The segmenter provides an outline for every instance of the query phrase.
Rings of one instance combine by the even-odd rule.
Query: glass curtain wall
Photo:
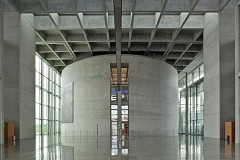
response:
[[[128,155],[128,138],[129,124],[128,119],[129,121],[128,114],[129,101],[128,88],[128,64],[122,63],[121,74],[121,89],[122,87],[121,94],[121,107],[119,110],[118,107],[119,103],[118,103],[120,99],[119,99],[117,87],[117,71],[116,64],[111,64],[111,90],[110,94],[111,98],[111,150],[111,155],[114,156],[122,155],[124,156]],[[118,132],[118,126],[122,127],[121,128],[121,133]],[[117,124],[119,123],[119,117],[121,120],[121,124]]]
[[[201,65],[192,72],[191,73],[187,75],[187,82],[188,96],[187,98],[186,96],[186,77],[183,79],[179,81],[179,133],[186,133],[186,97],[188,102],[188,108],[187,106],[188,113],[187,117],[188,121],[188,134],[204,135],[204,117],[203,119],[204,112],[204,97],[203,84],[204,84],[203,80],[204,76],[203,69],[203,65]]]
[[[52,67],[50,66],[45,62],[37,55],[35,57],[35,79],[36,85],[35,92],[35,111],[36,131],[36,135],[49,135],[56,134],[60,133],[60,103],[61,95],[60,97],[61,85],[61,77],[59,73]]]
[[[186,129],[186,81],[185,79],[181,79],[183,80],[179,81],[179,91],[178,95],[179,111],[179,133],[185,133]]]

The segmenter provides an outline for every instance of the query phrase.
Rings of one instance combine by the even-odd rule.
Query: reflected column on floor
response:
[[[183,135],[179,136],[179,159],[195,159],[204,160],[204,157],[203,152],[204,154],[203,147],[203,137],[199,136],[190,136]]]
[[[3,160],[4,160],[4,145],[1,145],[0,143],[0,159]]]

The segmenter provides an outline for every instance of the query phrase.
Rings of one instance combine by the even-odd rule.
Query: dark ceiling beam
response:
[[[74,8],[74,12],[77,18],[79,24],[82,30],[83,34],[84,37],[88,47],[91,54],[92,55],[93,55],[91,45],[90,45],[86,31],[84,29],[83,24],[81,18],[81,16],[83,20],[83,14],[78,12],[77,4],[77,0],[72,0],[72,4]]]
[[[180,59],[181,58],[182,58],[184,54],[188,51],[193,44],[194,43],[189,43],[186,47],[185,51],[180,55],[179,59],[177,59],[173,65],[175,65]],[[202,30],[195,32],[193,36],[193,41],[195,41],[200,37],[203,32],[203,30]]]
[[[19,0],[7,0],[12,7],[14,8],[16,12],[17,12],[21,11],[19,9]]]
[[[168,1],[169,0],[162,0],[162,4],[161,9],[162,13],[161,11],[158,16],[157,22],[154,29],[152,30],[150,40],[148,43],[147,50],[151,49],[150,48],[156,33],[161,20],[163,16],[163,11],[164,13],[166,5]]]
[[[56,13],[50,13],[48,9],[48,1],[46,0],[39,0],[40,3],[42,7],[47,14],[54,25],[59,34],[60,34],[66,45],[66,47],[69,52],[73,58],[76,58],[76,56],[72,50],[71,46],[69,44],[66,39],[66,34],[62,31],[59,29],[58,23],[59,19],[59,15]]]
[[[121,91],[121,51],[122,31],[122,0],[114,0],[114,14],[115,30],[116,52],[117,71],[118,83],[117,81],[118,87],[118,91]]]
[[[57,57],[59,61],[61,61],[62,64],[66,66],[65,62],[63,61],[55,51],[53,45],[50,45],[46,43],[46,36],[43,32],[39,31],[36,31],[36,35],[44,42],[49,50]],[[42,51],[38,51],[38,53],[40,52]]]
[[[107,37],[107,41],[109,50],[109,54],[111,52],[110,39],[109,31],[108,24],[108,15],[106,3],[106,0],[102,0],[104,12],[104,18],[106,30]]]
[[[218,0],[220,1],[219,6],[219,12],[220,12],[226,7],[224,6],[228,6],[226,5],[232,0]]]
[[[168,45],[167,49],[164,54],[163,57],[166,57],[168,55],[175,44],[175,42],[181,30],[185,24],[192,13],[197,5],[199,1],[200,0],[191,0],[190,11],[184,15],[183,13],[183,16],[185,16],[183,21],[182,22],[180,26],[181,27],[176,30],[175,31],[172,36],[172,38],[173,42],[170,42]]]
[[[134,21],[135,15],[136,1],[137,0],[132,0],[133,2],[132,10],[131,15],[131,21],[129,33],[128,46],[128,53],[130,50],[132,38],[132,34]]]

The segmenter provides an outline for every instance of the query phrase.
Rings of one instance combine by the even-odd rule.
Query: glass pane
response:
[[[46,77],[50,76],[48,75],[49,73],[48,74],[49,69],[48,65],[44,62],[43,63],[43,75]]]
[[[48,119],[48,107],[46,106],[42,106],[43,108],[43,119]]]
[[[56,86],[56,95],[60,96],[60,87],[58,86]]]
[[[35,73],[35,81],[37,82],[35,82],[37,86],[41,86],[41,77],[40,73],[36,72]]]
[[[59,110],[60,106],[60,98],[56,96],[55,101],[56,99],[56,108],[58,108]]]
[[[112,135],[117,135],[117,123],[116,122],[112,122]]]
[[[128,114],[128,110],[122,110],[122,114],[126,114],[127,115]]]
[[[48,120],[44,120],[42,121],[43,123],[42,125],[43,129],[43,134],[48,134]]]
[[[128,115],[122,115],[122,121],[128,121]]]
[[[53,82],[51,81],[49,81],[49,90],[52,94],[53,92]]]
[[[122,96],[122,100],[123,102],[127,102],[128,100],[128,94],[123,94]]]
[[[128,110],[128,105],[124,105],[123,107],[122,105],[122,109]]]
[[[49,105],[50,107],[54,107],[54,96],[51,92],[49,95]]]
[[[41,103],[41,91],[37,86],[35,89],[35,102],[40,103]]]
[[[117,143],[117,136],[112,136],[111,139],[112,139],[112,143]],[[117,146],[116,145],[116,147],[117,147]],[[113,148],[114,148],[114,147],[113,146]]]
[[[128,155],[128,149],[122,149],[122,155]]]
[[[118,114],[118,111],[116,110],[111,110],[111,114],[113,115],[114,114]]]
[[[55,84],[56,80],[56,72],[57,71],[53,70],[52,80]]]
[[[49,67],[49,79],[52,80],[53,76],[53,69]]]
[[[111,95],[111,101],[117,101],[117,95]]]
[[[36,106],[35,111],[35,118],[40,119],[41,117],[41,105],[37,103],[34,105]]]
[[[49,107],[48,120],[54,120],[55,118],[54,119],[55,116],[55,112],[54,114],[55,110],[55,109],[51,107]]]
[[[59,85],[60,85],[60,77],[57,73],[56,75],[56,84]]]
[[[192,74],[189,74],[187,78],[188,80],[188,86],[192,84]]]
[[[48,93],[45,91],[43,91],[43,103],[44,105],[48,105]]]
[[[35,120],[36,126],[36,134],[41,134],[41,120],[37,119]]]
[[[60,125],[59,121],[56,121],[55,124],[55,133],[59,133],[60,131]]]
[[[59,109],[56,109],[56,113],[55,118],[56,116],[56,120],[60,120],[60,116]]]
[[[47,90],[48,90],[48,79],[45,77],[43,77],[43,88]]]
[[[117,121],[118,119],[118,115],[111,115],[111,120],[113,121]]]
[[[118,155],[118,149],[111,149],[111,155],[114,156]]]
[[[111,109],[117,109],[118,108],[117,105],[111,105]]]
[[[199,80],[199,68],[197,68],[193,73],[193,82],[197,82],[195,81]]]
[[[37,56],[35,56],[35,67],[36,71],[41,72],[41,59]]]

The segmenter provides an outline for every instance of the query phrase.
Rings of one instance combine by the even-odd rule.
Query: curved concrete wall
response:
[[[122,63],[129,63],[129,127],[130,135],[177,135],[178,121],[177,90],[177,71],[171,66],[160,60],[134,55],[122,55]],[[93,57],[78,61],[68,66],[63,70],[62,77],[62,88],[72,82],[74,83],[74,123],[62,123],[62,135],[71,136],[92,136],[96,135],[97,125],[99,130],[98,132],[100,136],[110,136],[110,63],[116,63],[115,55],[105,55],[101,56]]]

